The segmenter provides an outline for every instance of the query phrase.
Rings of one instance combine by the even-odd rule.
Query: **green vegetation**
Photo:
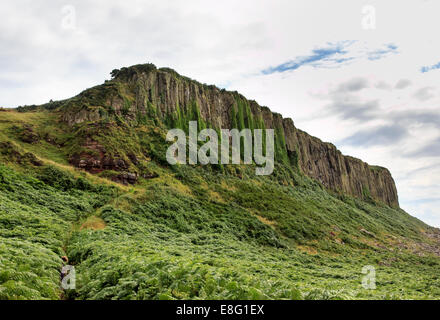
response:
[[[287,153],[282,132],[276,132],[277,163],[271,176],[255,176],[253,165],[204,166],[169,166],[166,161],[165,123],[184,129],[190,119],[199,121],[199,128],[207,127],[195,101],[187,109],[177,106],[171,118],[160,120],[155,105],[148,101],[146,113],[130,119],[133,98],[117,87],[117,95],[125,95],[121,110],[126,117],[116,117],[99,93],[88,92],[88,108],[99,107],[105,116],[97,120],[86,121],[68,127],[58,121],[61,115],[42,109],[0,112],[0,299],[357,299],[415,299],[436,298],[440,296],[438,232],[400,209],[390,208],[371,199],[368,188],[363,188],[364,200],[329,192],[317,182],[303,175],[298,168],[298,152]],[[113,168],[102,170],[93,175],[69,165],[71,158],[80,155],[99,157],[103,152],[106,157],[125,161],[125,171],[137,173],[137,183],[131,186],[120,185],[108,180],[120,173]],[[262,119],[252,117],[248,103],[238,97],[231,116],[237,126],[265,129]],[[76,269],[77,289],[64,291],[60,287],[60,272],[63,254]],[[375,291],[362,288],[362,266],[374,265],[377,277]],[[113,72],[115,78],[130,78],[130,71],[122,69]]]
[[[196,101],[191,101],[188,106],[186,110],[182,110],[178,104],[177,104],[174,112],[167,116],[165,120],[166,125],[171,128],[178,128],[184,130],[188,135],[189,129],[189,121],[197,121],[197,125],[198,131],[205,129],[208,127],[201,115],[199,107]]]
[[[83,178],[76,179],[70,174],[50,166],[34,171],[41,180],[29,174],[18,173],[7,167],[0,165],[0,299],[59,299],[61,294],[60,283],[60,275],[61,257],[64,253],[66,242],[74,224],[93,212],[97,208],[107,201],[112,192],[110,188],[93,186]]]

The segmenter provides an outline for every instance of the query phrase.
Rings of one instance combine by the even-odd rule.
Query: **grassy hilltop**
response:
[[[329,190],[321,184],[303,174],[299,168],[278,161],[271,176],[256,176],[254,166],[238,165],[212,166],[168,165],[165,159],[167,122],[152,115],[134,124],[118,117],[85,121],[71,126],[62,121],[63,114],[56,102],[53,106],[0,110],[0,299],[381,299],[420,299],[440,297],[440,281],[438,275],[440,264],[440,232],[396,207],[391,207],[373,199],[366,191],[361,199]],[[105,149],[105,153],[124,161],[124,171],[136,172],[136,182],[129,185],[115,168],[88,172],[73,165],[78,155],[98,153]],[[76,290],[63,291],[60,286],[60,271],[64,254],[77,271]],[[376,267],[376,290],[362,288],[362,268],[368,265]],[[99,148],[89,148],[92,140],[99,144]],[[66,102],[75,105],[77,99]]]

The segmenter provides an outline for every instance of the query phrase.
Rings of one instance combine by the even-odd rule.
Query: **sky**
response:
[[[357,157],[369,163],[389,168],[396,182],[401,208],[431,225],[440,227],[440,41],[437,33],[440,28],[440,2],[436,0],[381,1],[367,0],[314,0],[294,1],[269,0],[213,1],[209,0],[161,1],[114,0],[80,1],[36,1],[16,0],[0,2],[0,106],[5,107],[42,103],[74,96],[86,88],[99,84],[110,77],[109,72],[116,68],[150,62],[159,67],[169,67],[188,77],[229,90],[235,90],[286,117],[291,117],[297,127],[337,146],[343,153]]]

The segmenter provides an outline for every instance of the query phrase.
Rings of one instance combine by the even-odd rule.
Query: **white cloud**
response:
[[[424,87],[419,89],[414,93],[414,97],[418,100],[421,101],[426,101],[434,97],[434,94],[431,92],[436,88],[432,87]]]
[[[411,81],[407,79],[401,79],[396,83],[395,88],[398,89],[404,89],[411,85]]]

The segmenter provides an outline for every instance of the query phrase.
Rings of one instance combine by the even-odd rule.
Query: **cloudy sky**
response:
[[[440,41],[438,36],[440,4],[438,0],[378,1],[370,0],[238,1],[183,0],[177,1],[85,1],[30,1],[16,0],[0,2],[0,106],[9,107],[28,104],[36,104],[72,96],[107,79],[112,69],[147,62],[176,69],[180,73],[203,82],[239,92],[295,121],[296,126],[324,140],[334,143],[345,154],[356,156],[370,163],[388,167],[396,180],[401,206],[410,213],[433,225],[440,227]]]

